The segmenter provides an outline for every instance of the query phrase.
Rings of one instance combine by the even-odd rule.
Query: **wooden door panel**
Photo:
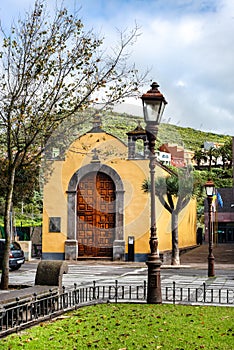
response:
[[[112,256],[113,245],[115,224],[115,187],[113,182],[110,177],[102,173],[90,173],[83,178],[79,184],[77,194],[77,233],[79,248],[79,255],[96,256]]]

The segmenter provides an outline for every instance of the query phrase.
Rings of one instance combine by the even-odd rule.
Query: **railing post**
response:
[[[93,297],[92,297],[94,301],[96,298],[96,292],[95,294],[96,290],[96,283],[97,282],[93,281]]]
[[[221,293],[222,289],[219,289],[219,302],[221,305]]]
[[[125,288],[126,287],[122,286],[122,300],[126,299],[125,298]]]
[[[34,298],[34,316],[33,314],[34,318],[36,318],[37,320],[38,316],[38,306],[37,297],[37,293],[35,293],[33,294]]]
[[[205,304],[206,300],[206,285],[204,281],[203,286],[203,301]]]
[[[146,281],[144,281],[144,287],[143,285],[144,291],[144,300],[146,300],[146,296],[147,288]]]
[[[73,297],[73,302],[72,300],[73,304],[74,307],[76,304],[76,291],[77,285],[78,284],[74,283]]]
[[[176,286],[176,284],[174,280],[173,283],[173,304],[175,304],[176,292],[176,288],[175,290]]]
[[[115,280],[115,303],[119,302],[118,301],[118,280]]]
[[[16,304],[17,306],[16,311],[16,315],[15,319],[16,317],[15,322],[17,326],[19,322],[19,300],[20,300],[17,296],[16,298]],[[13,318],[12,316],[12,321],[14,324],[14,319],[13,321],[14,316]],[[13,316],[13,314],[11,315]]]
[[[184,300],[183,299],[183,287],[181,287],[180,290],[180,301]]]
[[[6,314],[6,310],[4,306],[0,306],[0,330],[2,330],[4,318]]]

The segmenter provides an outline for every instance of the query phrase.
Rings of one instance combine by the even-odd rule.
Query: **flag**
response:
[[[216,210],[216,201],[217,197],[216,194],[213,194],[212,199],[212,204],[213,212],[217,211]]]
[[[218,204],[222,209],[223,207],[223,201],[221,196],[219,192],[217,192],[217,200]]]

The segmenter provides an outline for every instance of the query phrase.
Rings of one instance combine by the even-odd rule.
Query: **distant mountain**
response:
[[[143,114],[142,107],[143,106],[127,103],[121,103],[123,104],[118,104],[114,106],[113,111],[120,114],[127,114],[131,117],[138,116],[138,117],[142,117],[142,112]]]

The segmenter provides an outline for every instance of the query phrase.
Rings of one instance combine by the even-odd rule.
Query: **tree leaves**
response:
[[[3,272],[1,278],[1,289],[7,289],[9,277],[9,265],[10,215],[17,170],[26,167],[33,169],[40,160],[46,144],[49,139],[56,131],[61,122],[78,112],[85,110],[94,104],[97,92],[102,95],[102,104],[106,105],[118,101],[127,96],[136,96],[138,87],[144,84],[146,73],[140,76],[136,69],[129,61],[128,46],[134,42],[138,34],[138,29],[136,25],[130,32],[120,33],[120,40],[114,51],[106,51],[102,49],[103,41],[93,31],[85,30],[78,13],[70,13],[63,5],[62,1],[52,14],[47,12],[45,0],[35,0],[33,10],[26,13],[24,19],[19,19],[7,34],[0,26],[2,41],[0,61],[0,149],[7,176],[6,181],[4,223],[4,227],[6,235],[6,246],[3,262]],[[102,93],[104,88],[107,93]],[[79,122],[83,122],[82,117]]]

